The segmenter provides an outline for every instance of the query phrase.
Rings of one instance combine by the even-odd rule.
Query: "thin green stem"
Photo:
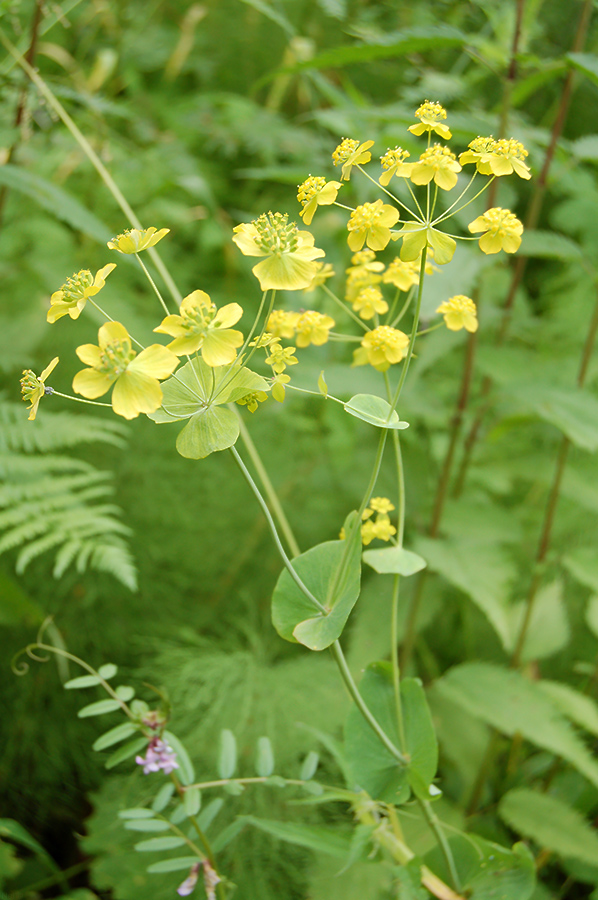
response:
[[[406,741],[402,708],[402,704],[400,688],[400,669],[398,647],[398,618],[400,579],[400,575],[395,575],[393,579],[393,584],[391,604],[391,632],[390,636],[391,648],[391,660],[395,711],[400,747],[404,753],[406,749]]]
[[[448,212],[452,207],[442,213],[437,220],[431,223],[432,227],[436,226],[452,216],[457,214],[460,212],[476,200],[480,195],[486,191],[495,180],[496,176],[492,176],[492,179],[488,182],[472,197],[462,206],[452,212]],[[475,236],[473,239],[478,240]]]
[[[412,328],[406,355],[404,359],[400,377],[391,405],[389,413],[389,418],[397,406],[408,371],[413,353],[413,349],[416,337],[423,294],[423,290],[425,275],[425,270],[427,251],[427,246],[422,250],[421,259],[419,281],[417,297]]]
[[[140,257],[139,253],[135,253],[135,256],[139,264],[149,281],[159,301],[167,316],[171,314],[158,288],[150,274],[147,268]]]
[[[354,320],[365,332],[370,330],[363,320],[358,317],[353,311],[324,284],[322,287],[329,297],[337,303],[344,313]]]
[[[107,321],[114,322],[116,321],[108,314],[99,305],[93,298],[89,297],[88,300],[89,304],[93,306],[105,317]],[[134,336],[129,335],[131,341],[143,350],[145,348],[143,344],[133,337]]]
[[[418,216],[405,204],[390,191],[373,178],[360,164],[355,167],[380,190],[384,192],[408,213],[414,219],[418,219]],[[412,195],[415,201],[415,198],[413,194]]]
[[[406,313],[412,301],[413,297],[413,288],[411,288],[408,293],[407,297],[401,309],[394,319],[390,323],[390,327],[396,327],[402,319]],[[397,294],[399,293],[397,290]]]
[[[87,404],[112,408],[112,404],[103,402],[90,400],[65,394],[56,390],[52,389],[51,393],[47,396],[59,396],[63,398]]]
[[[460,893],[462,890],[462,886],[451,849],[443,829],[442,824],[434,812],[429,801],[422,800],[417,797],[419,805],[430,828],[434,834],[442,852],[453,883],[454,888]]]

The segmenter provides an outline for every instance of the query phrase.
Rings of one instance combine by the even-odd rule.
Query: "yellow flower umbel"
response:
[[[409,127],[408,130],[415,135],[420,136],[426,132],[435,133],[444,139],[450,139],[452,134],[448,127],[443,122],[447,117],[446,110],[437,102],[426,101],[415,111],[415,116],[420,119],[420,122]]]
[[[47,314],[47,321],[52,324],[67,314],[73,319],[77,319],[84,307],[88,298],[95,295],[104,287],[107,276],[116,268],[116,264],[108,264],[101,269],[93,276],[89,270],[82,270],[67,279],[60,289],[52,294],[50,300],[51,306]]]
[[[242,307],[236,303],[227,304],[219,310],[204,291],[196,290],[184,298],[180,306],[179,315],[168,315],[154,331],[170,335],[176,339],[166,346],[178,356],[191,354],[200,349],[203,358],[207,365],[214,367],[232,363],[236,357],[236,349],[243,344],[243,334],[239,331],[229,328],[240,319],[243,313]]]
[[[162,390],[158,382],[171,375],[178,363],[178,357],[165,347],[157,344],[151,345],[138,354],[132,349],[131,340],[125,327],[117,322],[108,322],[101,327],[98,334],[99,346],[88,344],[78,347],[76,352],[80,360],[91,367],[77,373],[73,381],[73,389],[88,399],[94,399],[105,394],[113,384],[112,405],[115,413],[129,419],[135,418],[141,413],[154,413],[162,404]]]
[[[357,312],[362,319],[367,320],[371,319],[377,314],[385,314],[388,310],[388,304],[383,298],[381,291],[377,288],[373,286],[369,286],[362,289],[357,295],[352,303],[353,310]]]
[[[30,403],[28,420],[35,420],[39,404],[42,397],[53,392],[52,388],[46,386],[45,382],[59,361],[59,357],[55,357],[42,372],[39,377],[30,369],[24,370],[20,380],[22,397],[24,401]]]
[[[310,176],[298,188],[297,198],[303,207],[300,214],[305,225],[310,225],[316,210],[318,206],[332,205],[335,201],[339,190],[343,185],[339,182],[334,181],[326,182],[325,178],[321,176]]]
[[[469,231],[473,233],[484,232],[479,242],[480,249],[487,255],[497,253],[502,249],[509,253],[515,253],[521,244],[521,236],[523,232],[523,226],[520,220],[510,211],[502,208],[491,208],[482,215],[476,218],[468,227]]]
[[[457,183],[457,175],[461,170],[461,166],[457,160],[455,154],[447,147],[437,144],[427,149],[422,153],[418,162],[412,164],[410,179],[415,184],[424,185],[433,180],[443,190],[451,190]]]
[[[367,546],[374,539],[379,539],[387,542],[396,533],[396,529],[391,523],[388,513],[396,508],[387,498],[379,497],[371,500],[368,508],[364,510],[362,517],[365,521],[361,528],[362,543]],[[376,512],[376,520],[371,518]]]
[[[108,248],[113,249],[125,254],[136,254],[147,248],[155,246],[165,235],[169,233],[170,229],[165,228],[158,231],[154,226],[147,229],[141,230],[135,228],[126,230],[122,233],[111,239],[107,244]]]
[[[297,347],[302,348],[306,347],[311,344],[318,346],[322,345],[328,341],[330,329],[334,326],[335,322],[330,316],[312,310],[308,310],[299,315],[296,325],[296,341]]]
[[[449,330],[457,331],[463,328],[471,333],[477,332],[478,326],[477,313],[475,304],[472,299],[464,295],[456,295],[444,302],[437,308],[436,312],[443,315],[445,324]]]
[[[469,149],[460,155],[459,160],[461,164],[475,163],[477,169],[481,174],[499,176],[508,175],[514,172],[522,178],[528,181],[531,177],[531,173],[525,161],[529,153],[520,142],[513,139],[501,139],[497,141],[491,136],[487,138],[479,136],[468,145]]]
[[[397,146],[393,149],[388,149],[386,153],[380,158],[381,164],[384,170],[379,179],[380,184],[384,186],[388,185],[394,175],[401,177],[410,177],[413,164],[404,162],[411,154],[402,148]]]
[[[406,356],[409,343],[409,338],[403,331],[384,325],[376,328],[366,333],[361,342],[361,347],[354,351],[354,366],[369,364],[379,371],[384,372],[393,364],[397,363]]]
[[[398,220],[400,216],[399,211],[390,205],[384,203],[379,199],[372,203],[367,202],[357,207],[351,214],[347,227],[349,232],[348,239],[348,244],[351,250],[360,251],[365,242],[371,250],[379,251],[385,248],[390,240],[391,234],[390,229]]]
[[[295,223],[288,223],[288,215],[270,212],[262,215],[252,223],[239,225],[234,228],[233,240],[245,256],[267,257],[253,267],[252,271],[259,281],[263,292],[270,289],[299,290],[309,286],[317,272],[316,259],[324,256],[324,251],[314,247],[314,238],[309,232],[299,231]]]
[[[296,348],[291,346],[283,348],[279,341],[275,340],[268,346],[268,354],[265,361],[272,369],[275,375],[281,374],[285,370],[287,366],[297,365],[299,361],[295,356]]]
[[[357,140],[346,138],[336,147],[332,155],[333,163],[336,166],[342,165],[341,180],[350,180],[350,176],[351,170],[354,165],[361,165],[365,164],[371,160],[371,154],[368,149],[374,144],[374,141],[367,141],[361,144]]]
[[[399,257],[395,257],[382,276],[383,283],[391,283],[401,291],[405,292],[415,285],[419,285],[419,279],[421,263],[419,259],[411,261],[403,261]],[[434,268],[431,263],[426,262],[425,270],[426,274],[433,274]]]
[[[300,314],[295,312],[273,309],[269,317],[266,328],[273,337],[278,338],[293,339],[295,332],[296,324]]]

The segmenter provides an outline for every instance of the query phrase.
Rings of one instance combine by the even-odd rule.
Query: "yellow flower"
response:
[[[165,347],[157,344],[151,345],[138,354],[132,349],[131,340],[124,326],[117,322],[108,322],[101,327],[98,334],[99,346],[88,344],[78,347],[76,352],[80,360],[91,367],[77,373],[73,381],[73,389],[91,400],[105,394],[113,384],[112,405],[115,413],[129,419],[135,418],[141,413],[153,413],[160,407],[162,400],[162,391],[158,381],[170,376],[178,364],[178,357]]]
[[[500,208],[491,208],[467,226],[471,233],[485,232],[480,239],[479,244],[482,251],[488,255],[497,253],[502,249],[509,253],[515,253],[521,244],[521,236],[523,232],[523,226],[519,219],[508,210]]]
[[[386,153],[380,158],[381,164],[384,170],[379,179],[380,185],[387,186],[391,180],[393,175],[397,175],[397,177],[409,177],[413,164],[404,162],[409,157],[411,153],[398,146],[393,149],[388,149]]]
[[[78,318],[86,303],[88,298],[95,295],[104,287],[107,276],[116,268],[116,264],[108,264],[101,269],[93,276],[89,270],[82,270],[67,279],[60,289],[52,294],[50,300],[51,306],[47,314],[47,321],[52,324],[67,314],[73,319]]]
[[[311,344],[318,346],[322,345],[328,341],[330,329],[334,326],[335,322],[330,316],[311,310],[307,310],[300,315],[297,321],[296,326],[297,335],[296,340],[297,347],[304,348]]]
[[[324,284],[330,277],[334,276],[335,272],[333,266],[327,263],[316,262],[317,270],[309,286],[303,289],[304,294],[314,291],[318,287]]]
[[[437,102],[426,101],[415,111],[415,116],[419,118],[420,122],[409,127],[408,130],[415,135],[419,136],[426,132],[434,132],[444,139],[450,139],[452,135],[448,127],[441,121],[447,118],[446,110]]]
[[[290,312],[274,309],[269,316],[266,328],[275,338],[281,338],[290,339],[294,337],[296,324],[300,314],[295,312]]]
[[[433,180],[440,187],[445,190],[451,190],[457,183],[457,173],[461,171],[461,165],[457,162],[455,154],[447,147],[437,144],[427,149],[422,153],[418,162],[412,164],[411,180],[414,184],[423,185]]]
[[[392,525],[388,516],[379,514],[374,524],[374,537],[381,540],[386,541],[390,540],[390,537],[396,534],[396,528]]]
[[[384,249],[390,241],[391,234],[390,229],[398,220],[400,216],[399,211],[390,205],[384,203],[379,199],[372,203],[367,202],[357,207],[351,214],[347,227],[349,232],[348,239],[348,244],[351,250],[360,251],[365,242],[370,249],[377,251]]]
[[[348,274],[346,282],[345,299],[349,302],[353,302],[357,296],[363,289],[380,283],[382,279],[380,275],[370,271],[366,265],[362,267],[357,267],[347,270]],[[380,262],[381,268],[384,268]]]
[[[265,361],[272,369],[275,374],[281,374],[285,370],[287,366],[295,365],[299,362],[294,355],[296,351],[295,347],[289,347],[283,348],[278,341],[274,341],[268,348],[269,353]]]
[[[240,319],[243,313],[242,307],[236,303],[227,304],[219,310],[204,291],[196,290],[184,298],[180,306],[179,315],[168,315],[154,331],[170,335],[176,339],[166,346],[178,356],[192,354],[201,348],[202,357],[210,367],[230,364],[236,357],[236,348],[243,344],[243,334],[239,331],[229,328]]]
[[[369,508],[373,511],[380,513],[387,513],[395,509],[395,507],[388,498],[384,497],[377,497],[371,499],[369,503]]]
[[[285,385],[289,383],[291,379],[288,375],[279,373],[274,376],[271,382],[271,393],[274,400],[281,403],[285,400]]]
[[[362,289],[355,298],[352,304],[353,309],[357,312],[362,319],[367,320],[373,318],[375,314],[383,314],[388,311],[388,304],[383,298],[381,291],[373,285]]]
[[[258,390],[249,393],[236,401],[237,404],[247,406],[248,411],[252,413],[256,411],[260,402],[264,402],[268,398],[268,394],[266,392]]]
[[[347,268],[347,273],[353,272],[359,270],[366,270],[370,272],[381,272],[384,268],[384,264],[376,259],[374,251],[367,249],[362,249],[353,254],[351,258],[352,266]]]
[[[30,369],[24,370],[20,380],[22,397],[24,401],[30,403],[28,420],[35,420],[39,404],[42,397],[53,392],[52,387],[46,387],[45,382],[59,361],[59,357],[55,357],[42,372],[39,377]]]
[[[126,230],[109,241],[107,245],[109,249],[113,249],[125,254],[135,254],[156,244],[167,234],[171,229],[165,228],[158,231],[154,226],[147,229],[141,230],[135,228]]]
[[[370,364],[376,369],[383,372],[387,370],[391,364],[397,363],[406,356],[409,343],[409,336],[397,329],[384,325],[376,328],[366,333],[361,342],[361,347],[354,351],[354,366]]]
[[[456,295],[444,302],[437,308],[436,312],[442,314],[446,325],[449,330],[457,331],[464,328],[471,333],[477,331],[478,327],[477,313],[475,304],[472,299],[464,295]]]
[[[527,181],[531,178],[531,173],[525,161],[528,154],[522,143],[513,139],[501,139],[497,141],[491,136],[487,138],[479,136],[469,144],[469,150],[461,154],[459,160],[462,164],[475,163],[478,171],[483,174],[499,176],[512,174],[514,172]]]
[[[333,164],[336,166],[341,165],[342,169],[341,180],[350,180],[350,176],[351,170],[354,165],[361,165],[365,164],[371,160],[371,154],[368,149],[374,144],[374,141],[367,141],[361,144],[357,140],[345,138],[332,154]]]
[[[400,290],[406,292],[411,287],[419,284],[420,265],[420,260],[404,261],[396,257],[389,265],[382,277],[383,283],[388,283],[392,284]],[[430,275],[433,271],[432,264],[426,263],[426,273]]]
[[[295,223],[288,223],[288,215],[270,212],[262,215],[252,223],[239,225],[234,228],[233,240],[244,255],[267,257],[251,269],[265,291],[271,289],[296,290],[308,287],[317,273],[316,259],[324,256],[324,251],[314,247],[314,238],[309,232],[299,231]]]
[[[337,197],[338,191],[342,186],[341,182],[332,181],[327,183],[324,177],[310,175],[298,188],[298,193],[297,198],[303,207],[300,214],[305,225],[310,225],[316,210],[318,206],[330,205],[334,203]]]

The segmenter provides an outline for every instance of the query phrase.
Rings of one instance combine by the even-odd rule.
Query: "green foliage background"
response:
[[[199,777],[213,773],[215,739],[224,726],[235,731],[248,768],[259,736],[271,737],[281,770],[290,773],[318,742],[298,721],[339,734],[349,705],[329,659],[279,642],[270,625],[269,599],[280,568],[261,515],[225,453],[197,463],[174,454],[174,432],[143,420],[118,431],[102,410],[95,433],[58,399],[44,401],[39,422],[19,424],[13,412],[20,372],[59,355],[62,390],[79,366],[72,347],[90,339],[99,323],[92,309],[78,322],[44,323],[49,295],[73,272],[107,263],[106,240],[127,224],[71,136],[31,87],[18,129],[14,125],[24,78],[8,56],[0,68],[3,109],[0,144],[15,151],[1,170],[1,365],[3,375],[1,473],[4,484],[14,484],[15,466],[41,479],[49,452],[62,466],[110,473],[112,517],[130,529],[139,590],[131,592],[116,562],[111,574],[92,564],[53,579],[54,554],[39,555],[17,575],[18,547],[0,557],[1,726],[0,781],[3,815],[19,820],[65,868],[92,856],[78,883],[122,900],[173,895],[172,876],[145,876],[145,861],[128,852],[113,812],[145,789],[142,775],[106,774],[90,750],[97,726],[75,718],[79,699],[61,691],[53,662],[16,680],[8,662],[49,614],[69,649],[94,664],[113,659],[131,678],[165,687],[174,705],[176,729],[194,751]],[[497,133],[517,4],[431,0],[413,5],[353,0],[208,0],[201,2],[131,2],[70,3],[43,11],[35,65],[104,161],[143,223],[173,230],[159,250],[184,294],[201,287],[218,303],[235,300],[252,312],[258,295],[249,268],[229,240],[232,226],[271,208],[297,215],[294,187],[310,173],[331,173],[330,154],[343,135],[375,139],[377,149],[403,142],[415,108],[426,96],[447,105],[455,138],[464,147],[476,134]],[[439,734],[447,817],[460,824],[488,742],[490,722],[456,701],[457,687],[441,675],[469,660],[505,665],[516,605],[525,596],[561,434],[572,440],[530,653],[542,677],[593,690],[598,630],[587,603],[598,590],[596,547],[598,425],[595,358],[590,362],[584,397],[570,399],[596,293],[598,162],[596,25],[591,21],[584,54],[567,58],[582,5],[527,0],[508,130],[525,143],[537,179],[568,71],[578,71],[564,132],[553,160],[537,236],[529,236],[527,271],[518,292],[507,343],[495,345],[512,262],[460,248],[453,264],[427,282],[424,318],[451,294],[479,290],[481,330],[475,370],[474,402],[485,375],[493,378],[491,401],[463,495],[447,507],[439,537],[426,535],[463,363],[465,336],[440,331],[427,338],[408,384],[400,417],[412,423],[404,449],[408,479],[408,541],[438,573],[428,580],[419,621],[416,667],[427,686]],[[375,439],[335,407],[292,398],[281,408],[268,405],[249,423],[303,548],[334,537],[359,496]],[[383,872],[368,864],[334,880],[327,859],[246,829],[225,862],[241,897],[377,897],[389,897]],[[499,818],[491,799],[548,775],[555,756],[527,742],[519,757],[490,775],[481,798],[483,811],[468,824],[485,837],[511,844],[524,831],[515,800]],[[387,655],[388,596],[368,579],[350,625],[348,659],[356,675],[370,660]],[[103,295],[143,341],[155,325],[156,311],[138,271],[123,258],[117,287],[109,282]],[[537,897],[582,897],[598,890],[598,868],[558,853],[549,859]],[[592,819],[598,809],[597,788],[570,767],[551,775],[554,796]],[[354,375],[334,344],[306,354],[305,381],[325,369],[331,390],[350,396]],[[348,261],[342,213],[321,209],[312,229],[340,275]],[[235,812],[319,822],[328,814],[289,809],[282,798],[265,793],[239,798]],[[25,51],[36,4],[4,2],[0,27]],[[499,201],[523,217],[535,184],[500,185]],[[36,880],[32,859],[10,882],[12,892]],[[48,443],[38,447],[26,438],[26,427],[46,429]],[[359,203],[370,195],[359,181],[352,187]],[[89,497],[87,515],[98,517],[97,498]],[[428,848],[413,824],[415,845]]]

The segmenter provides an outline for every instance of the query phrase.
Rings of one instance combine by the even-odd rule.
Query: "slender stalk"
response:
[[[404,359],[398,384],[391,404],[391,408],[389,412],[389,419],[397,405],[406,379],[412,357],[414,344],[416,339],[422,300],[425,275],[425,269],[427,253],[427,245],[423,250],[421,256],[419,282],[415,309],[413,323],[406,355]]]
[[[139,253],[135,253],[135,256],[140,266],[144,272],[150,283],[159,301],[167,315],[170,315],[170,312],[159,290],[147,268],[140,257]]]
[[[462,892],[462,886],[450,846],[442,828],[442,824],[434,812],[429,801],[422,800],[418,798],[418,803],[430,828],[434,834],[443,854],[454,887],[458,892]]]
[[[45,82],[23,56],[8,39],[0,27],[0,42],[23,69],[45,99],[50,107],[54,110],[70,132],[94,167],[119,206],[133,227],[142,230],[142,225],[114,180],[88,141]],[[153,246],[147,250],[177,305],[181,303],[182,297],[171,275]]]
[[[60,397],[78,402],[84,403],[90,405],[102,406],[112,408],[112,404],[104,402],[90,400],[65,394],[55,390],[51,389],[50,395],[60,396]]]

